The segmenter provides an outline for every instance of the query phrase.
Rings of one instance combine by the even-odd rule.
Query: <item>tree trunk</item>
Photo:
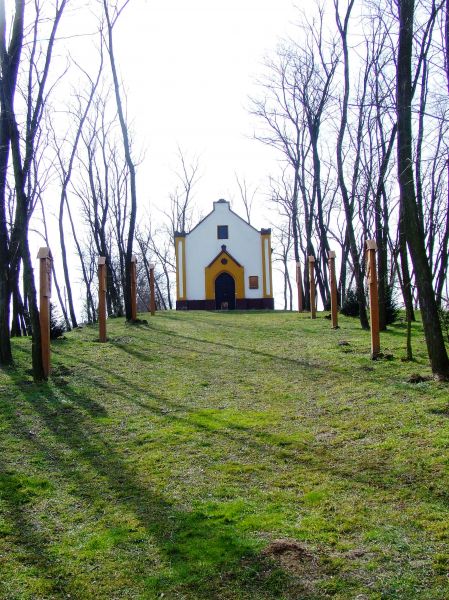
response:
[[[375,235],[378,251],[378,286],[379,308],[379,327],[380,331],[386,330],[386,303],[388,279],[388,213],[387,196],[385,188],[385,179],[389,162],[393,149],[397,131],[397,124],[395,124],[391,132],[388,147],[385,149],[383,143],[383,154],[379,172],[379,177],[376,190],[375,199]],[[379,127],[381,127],[381,120],[379,115],[378,119]]]
[[[112,32],[115,21],[111,22],[107,1],[103,0],[103,4],[107,23],[108,33],[108,51],[113,79],[116,102],[123,141],[126,162],[129,170],[130,182],[131,204],[125,262],[125,278],[124,293],[126,320],[132,320],[131,278],[131,262],[135,229],[137,205],[136,176],[134,163],[131,156],[131,146],[123,110],[118,77],[116,68],[113,44],[113,37]]]
[[[23,302],[19,287],[19,270],[17,269],[11,278],[10,287],[12,294],[12,301],[13,307],[11,323],[11,337],[18,337],[25,336],[28,334],[26,326],[25,311]]]
[[[11,365],[13,361],[10,338],[10,294],[9,271],[9,253],[6,211],[6,181],[9,158],[11,133],[9,121],[9,111],[13,102],[22,47],[23,35],[24,1],[16,2],[13,28],[9,48],[6,48],[6,25],[5,2],[0,0],[0,58],[2,78],[0,89],[0,365]]]
[[[314,187],[316,191],[317,207],[318,233],[320,244],[320,253],[321,261],[317,263],[318,269],[320,276],[318,282],[324,308],[330,303],[330,289],[327,274],[328,257],[330,248],[327,236],[327,230],[324,223],[323,212],[323,202],[321,186],[321,163],[318,148],[318,137],[319,129],[317,128],[310,128],[310,133],[312,148],[314,176]]]
[[[347,41],[347,32],[349,17],[355,0],[351,0],[348,6],[343,25],[342,25],[338,11],[338,2],[336,8],[336,18],[342,42],[344,61],[344,94],[342,104],[342,110],[341,119],[337,142],[337,156],[338,184],[340,189],[344,207],[346,219],[347,233],[349,248],[353,263],[353,271],[356,284],[356,291],[359,304],[360,320],[363,329],[369,329],[369,325],[366,308],[366,302],[364,288],[363,273],[359,256],[353,224],[353,209],[345,181],[343,163],[343,142],[345,135],[347,124],[349,93],[349,61]]]
[[[79,243],[70,208],[70,206],[67,202],[67,212],[68,214],[72,232],[75,243],[80,260],[83,276],[84,281],[86,286],[87,302],[87,306],[92,308],[92,316],[93,322],[95,319],[95,311],[93,299],[92,297],[90,283],[87,271],[83,257],[80,244]],[[88,318],[88,320],[90,316],[88,309]]]
[[[64,303],[59,285],[53,259],[51,265],[53,281],[57,294],[58,300],[62,311],[66,329],[67,331],[71,331],[71,325],[68,316],[65,303]],[[41,210],[42,214],[42,218],[44,230],[44,237],[47,247],[50,247],[47,224],[45,207],[41,196],[40,198]]]
[[[65,237],[63,219],[64,207],[66,199],[64,194],[62,193],[60,198],[59,217],[58,221],[62,263],[63,267],[64,279],[66,287],[68,304],[68,308],[73,329],[76,328],[78,325],[73,303],[73,299],[70,279],[67,258],[66,254]]]
[[[42,358],[41,337],[39,313],[34,276],[28,241],[28,209],[29,201],[25,192],[25,184],[20,154],[20,145],[19,136],[16,123],[11,110],[10,124],[11,130],[11,143],[14,171],[15,184],[17,199],[17,206],[15,226],[16,227],[18,246],[23,264],[23,278],[29,313],[32,332],[32,364],[33,378],[36,382],[40,382],[46,379]]]
[[[405,228],[403,209],[404,208],[400,207],[400,213],[398,229],[399,238],[398,242],[399,246],[399,250],[400,262],[402,289],[403,298],[406,311],[410,316],[411,321],[417,321],[414,312],[413,303],[412,284],[408,257]]]
[[[426,253],[424,232],[420,221],[419,210],[416,199],[413,168],[411,110],[412,94],[411,69],[412,59],[414,13],[414,0],[399,0],[399,39],[397,65],[397,102],[398,142],[397,146],[398,160],[398,173],[400,192],[400,201],[404,211],[405,233],[413,264],[428,352],[432,370],[435,376],[441,379],[449,379],[449,361],[445,346],[438,314],[438,310],[432,283],[432,275]]]
[[[13,361],[11,348],[9,323],[10,315],[10,301],[9,286],[6,264],[4,248],[0,252],[0,365],[2,366],[11,365]],[[0,245],[4,245],[2,240],[0,240]]]
[[[441,259],[439,268],[436,279],[436,297],[438,306],[441,306],[444,285],[447,279],[448,265],[449,254],[448,250],[449,238],[449,189],[447,192],[448,196],[446,206],[446,216],[444,228],[443,242],[441,252]],[[449,159],[447,162],[448,180],[449,178]]]

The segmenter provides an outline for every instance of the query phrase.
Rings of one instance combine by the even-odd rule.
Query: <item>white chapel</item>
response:
[[[271,246],[271,229],[257,230],[232,211],[228,201],[221,199],[213,203],[213,210],[189,232],[176,232],[175,239],[177,290],[177,309],[205,310],[240,309],[274,309],[272,282]]]

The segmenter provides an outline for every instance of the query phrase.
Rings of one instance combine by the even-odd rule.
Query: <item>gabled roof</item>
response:
[[[215,209],[215,208],[209,213],[194,226],[186,235],[187,237],[191,233],[196,229],[214,213]],[[231,213],[239,219],[249,227],[255,231],[259,234],[262,233],[254,227],[232,210],[229,205],[229,212]],[[229,204],[229,202],[223,199],[220,199],[216,202],[214,202],[214,205],[219,203],[222,204],[226,203]]]

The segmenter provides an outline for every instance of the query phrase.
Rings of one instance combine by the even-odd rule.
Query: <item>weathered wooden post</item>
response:
[[[338,304],[337,287],[336,278],[335,263],[336,253],[333,251],[329,251],[328,257],[329,273],[331,293],[331,306],[332,328],[337,330],[338,326]]]
[[[371,344],[371,355],[372,359],[376,359],[380,353],[379,315],[378,288],[376,261],[376,257],[377,245],[374,239],[366,240],[367,264],[367,276],[369,284],[370,314]]]
[[[155,283],[154,274],[155,264],[151,263],[149,264],[150,276],[150,312],[153,317],[155,314],[156,309],[155,296]]]
[[[303,312],[303,296],[302,279],[301,264],[298,260],[298,262],[296,262],[296,280],[297,284],[298,302],[298,312]]]
[[[100,256],[98,260],[98,264],[99,296],[98,313],[99,329],[99,342],[106,342],[106,291],[107,287],[106,278],[106,258]]]
[[[39,309],[40,321],[41,339],[42,359],[44,374],[47,379],[50,373],[50,309],[51,287],[51,281],[52,255],[49,247],[40,247],[37,257],[40,261],[40,305]]]
[[[316,299],[315,282],[315,278],[314,269],[315,259],[313,256],[309,256],[308,261],[309,259],[309,269],[310,291],[310,300],[311,318],[314,319],[316,318]]]
[[[137,260],[135,255],[132,255],[131,262],[131,317],[132,321],[137,321],[137,271],[136,266]]]

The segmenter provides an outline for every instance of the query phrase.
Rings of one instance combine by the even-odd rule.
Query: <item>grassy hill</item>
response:
[[[53,377],[47,385],[35,386],[30,378],[30,340],[14,340],[16,368],[0,372],[0,599],[74,598],[79,599],[315,599],[331,597],[345,599],[447,599],[449,595],[449,387],[431,380],[415,384],[407,382],[412,372],[430,376],[420,323],[413,326],[415,363],[403,363],[405,341],[404,324],[393,326],[381,337],[383,351],[394,356],[374,362],[369,359],[369,334],[361,331],[356,320],[341,318],[341,330],[331,331],[329,320],[288,313],[158,313],[147,325],[129,326],[120,319],[108,321],[109,343],[99,345],[97,329],[85,326],[53,344]]]

